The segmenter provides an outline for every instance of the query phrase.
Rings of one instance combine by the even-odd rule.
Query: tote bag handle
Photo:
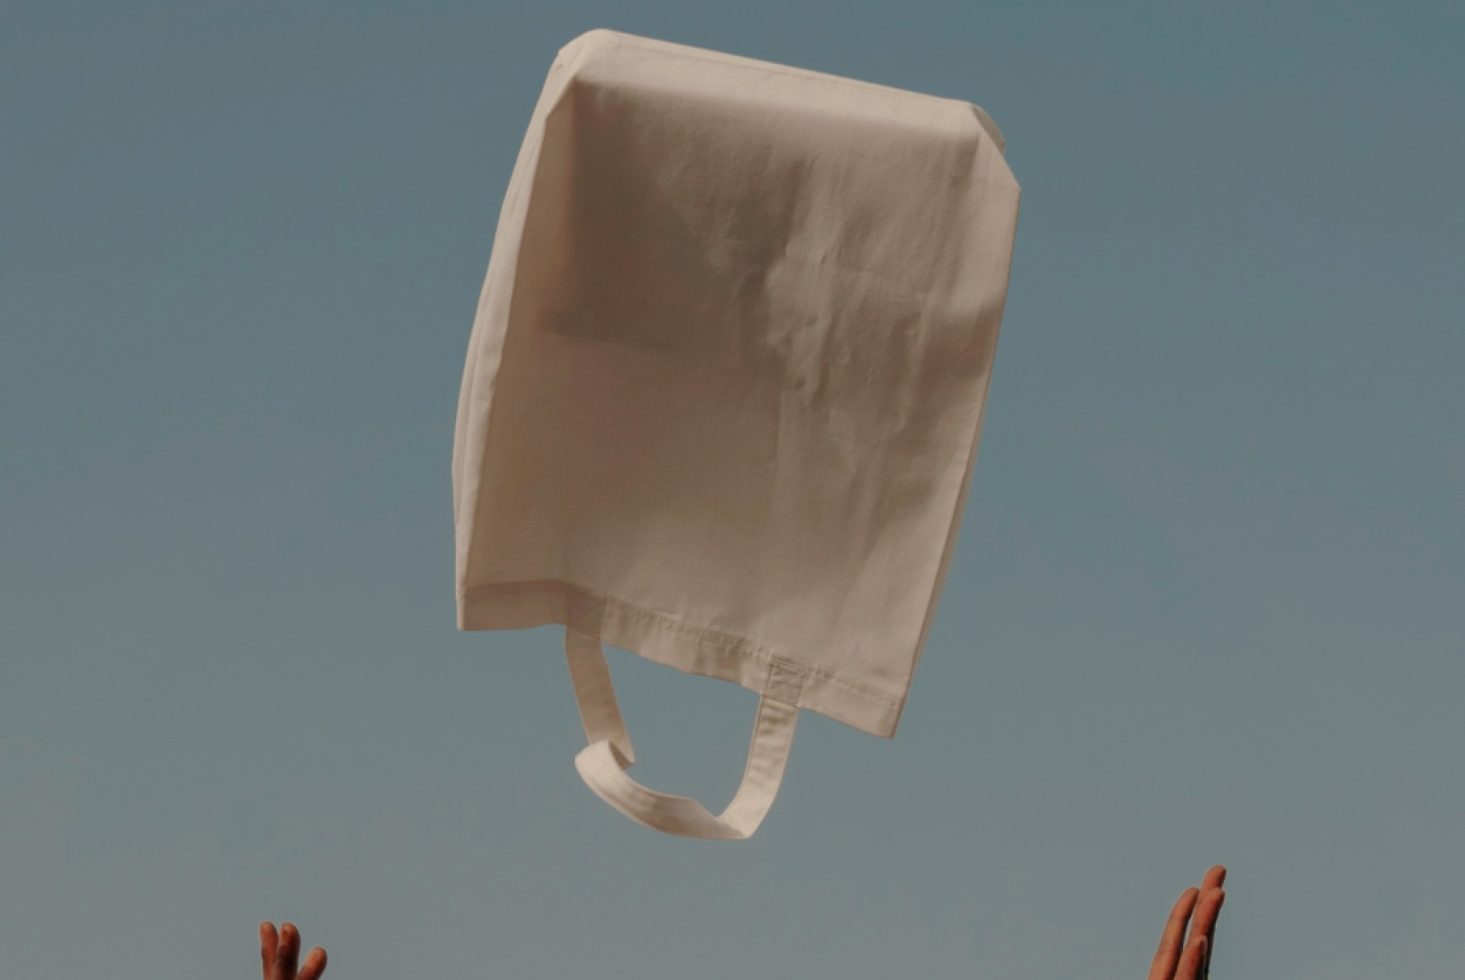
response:
[[[749,838],[765,817],[776,796],[785,771],[798,713],[797,702],[804,675],[803,668],[778,659],[770,662],[759,705],[743,780],[731,804],[719,815],[714,815],[695,799],[652,791],[625,773],[636,758],[617,702],[600,639],[566,628],[565,647],[571,677],[588,743],[574,761],[581,778],[603,801],[638,823],[671,834],[695,838],[736,840]]]

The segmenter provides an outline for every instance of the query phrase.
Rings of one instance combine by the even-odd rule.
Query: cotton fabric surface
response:
[[[636,821],[670,833],[727,840],[749,837],[768,810],[783,774],[799,710],[812,710],[877,736],[894,736],[943,585],[975,458],[1007,286],[1020,195],[995,123],[975,105],[610,31],[590,31],[560,49],[535,107],[505,197],[464,370],[452,458],[458,627],[470,631],[560,624],[589,745],[575,760],[581,776],[600,797]],[[601,649],[602,641],[683,671],[734,682],[761,695],[744,784],[723,814],[638,784],[626,772],[634,758]]]

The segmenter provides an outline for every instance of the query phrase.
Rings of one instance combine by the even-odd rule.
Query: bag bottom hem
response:
[[[741,636],[690,623],[556,579],[481,585],[458,592],[458,628],[465,631],[530,628],[545,625],[563,625],[682,672],[729,681],[761,695],[769,674],[768,665],[774,658],[800,665],[806,673],[797,706],[886,739],[894,737],[905,700],[889,696]]]

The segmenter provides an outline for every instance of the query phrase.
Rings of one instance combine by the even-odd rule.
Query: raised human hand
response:
[[[1166,924],[1148,976],[1148,980],[1207,980],[1214,941],[1215,928],[1225,896],[1223,886],[1227,870],[1219,864],[1207,871],[1199,888],[1187,888],[1174,905]]]
[[[301,941],[298,929],[291,922],[284,922],[277,933],[273,923],[266,921],[260,923],[259,932],[263,980],[319,980],[326,968],[327,958],[326,951],[319,946],[311,950],[303,966],[297,967]]]

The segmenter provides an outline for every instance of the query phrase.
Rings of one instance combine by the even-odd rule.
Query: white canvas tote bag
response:
[[[634,820],[665,832],[703,838],[746,839],[767,813],[782,777],[799,710],[815,711],[874,735],[893,737],[946,572],[975,456],[1007,285],[1019,196],[997,128],[981,109],[965,103],[598,29],[561,48],[531,119],[507,192],[466,357],[453,455],[458,627],[468,631],[564,624],[565,647],[588,743],[575,765],[594,793]],[[761,695],[744,782],[724,813],[640,785],[626,773],[634,758],[602,653],[602,641],[684,671],[737,683]]]

